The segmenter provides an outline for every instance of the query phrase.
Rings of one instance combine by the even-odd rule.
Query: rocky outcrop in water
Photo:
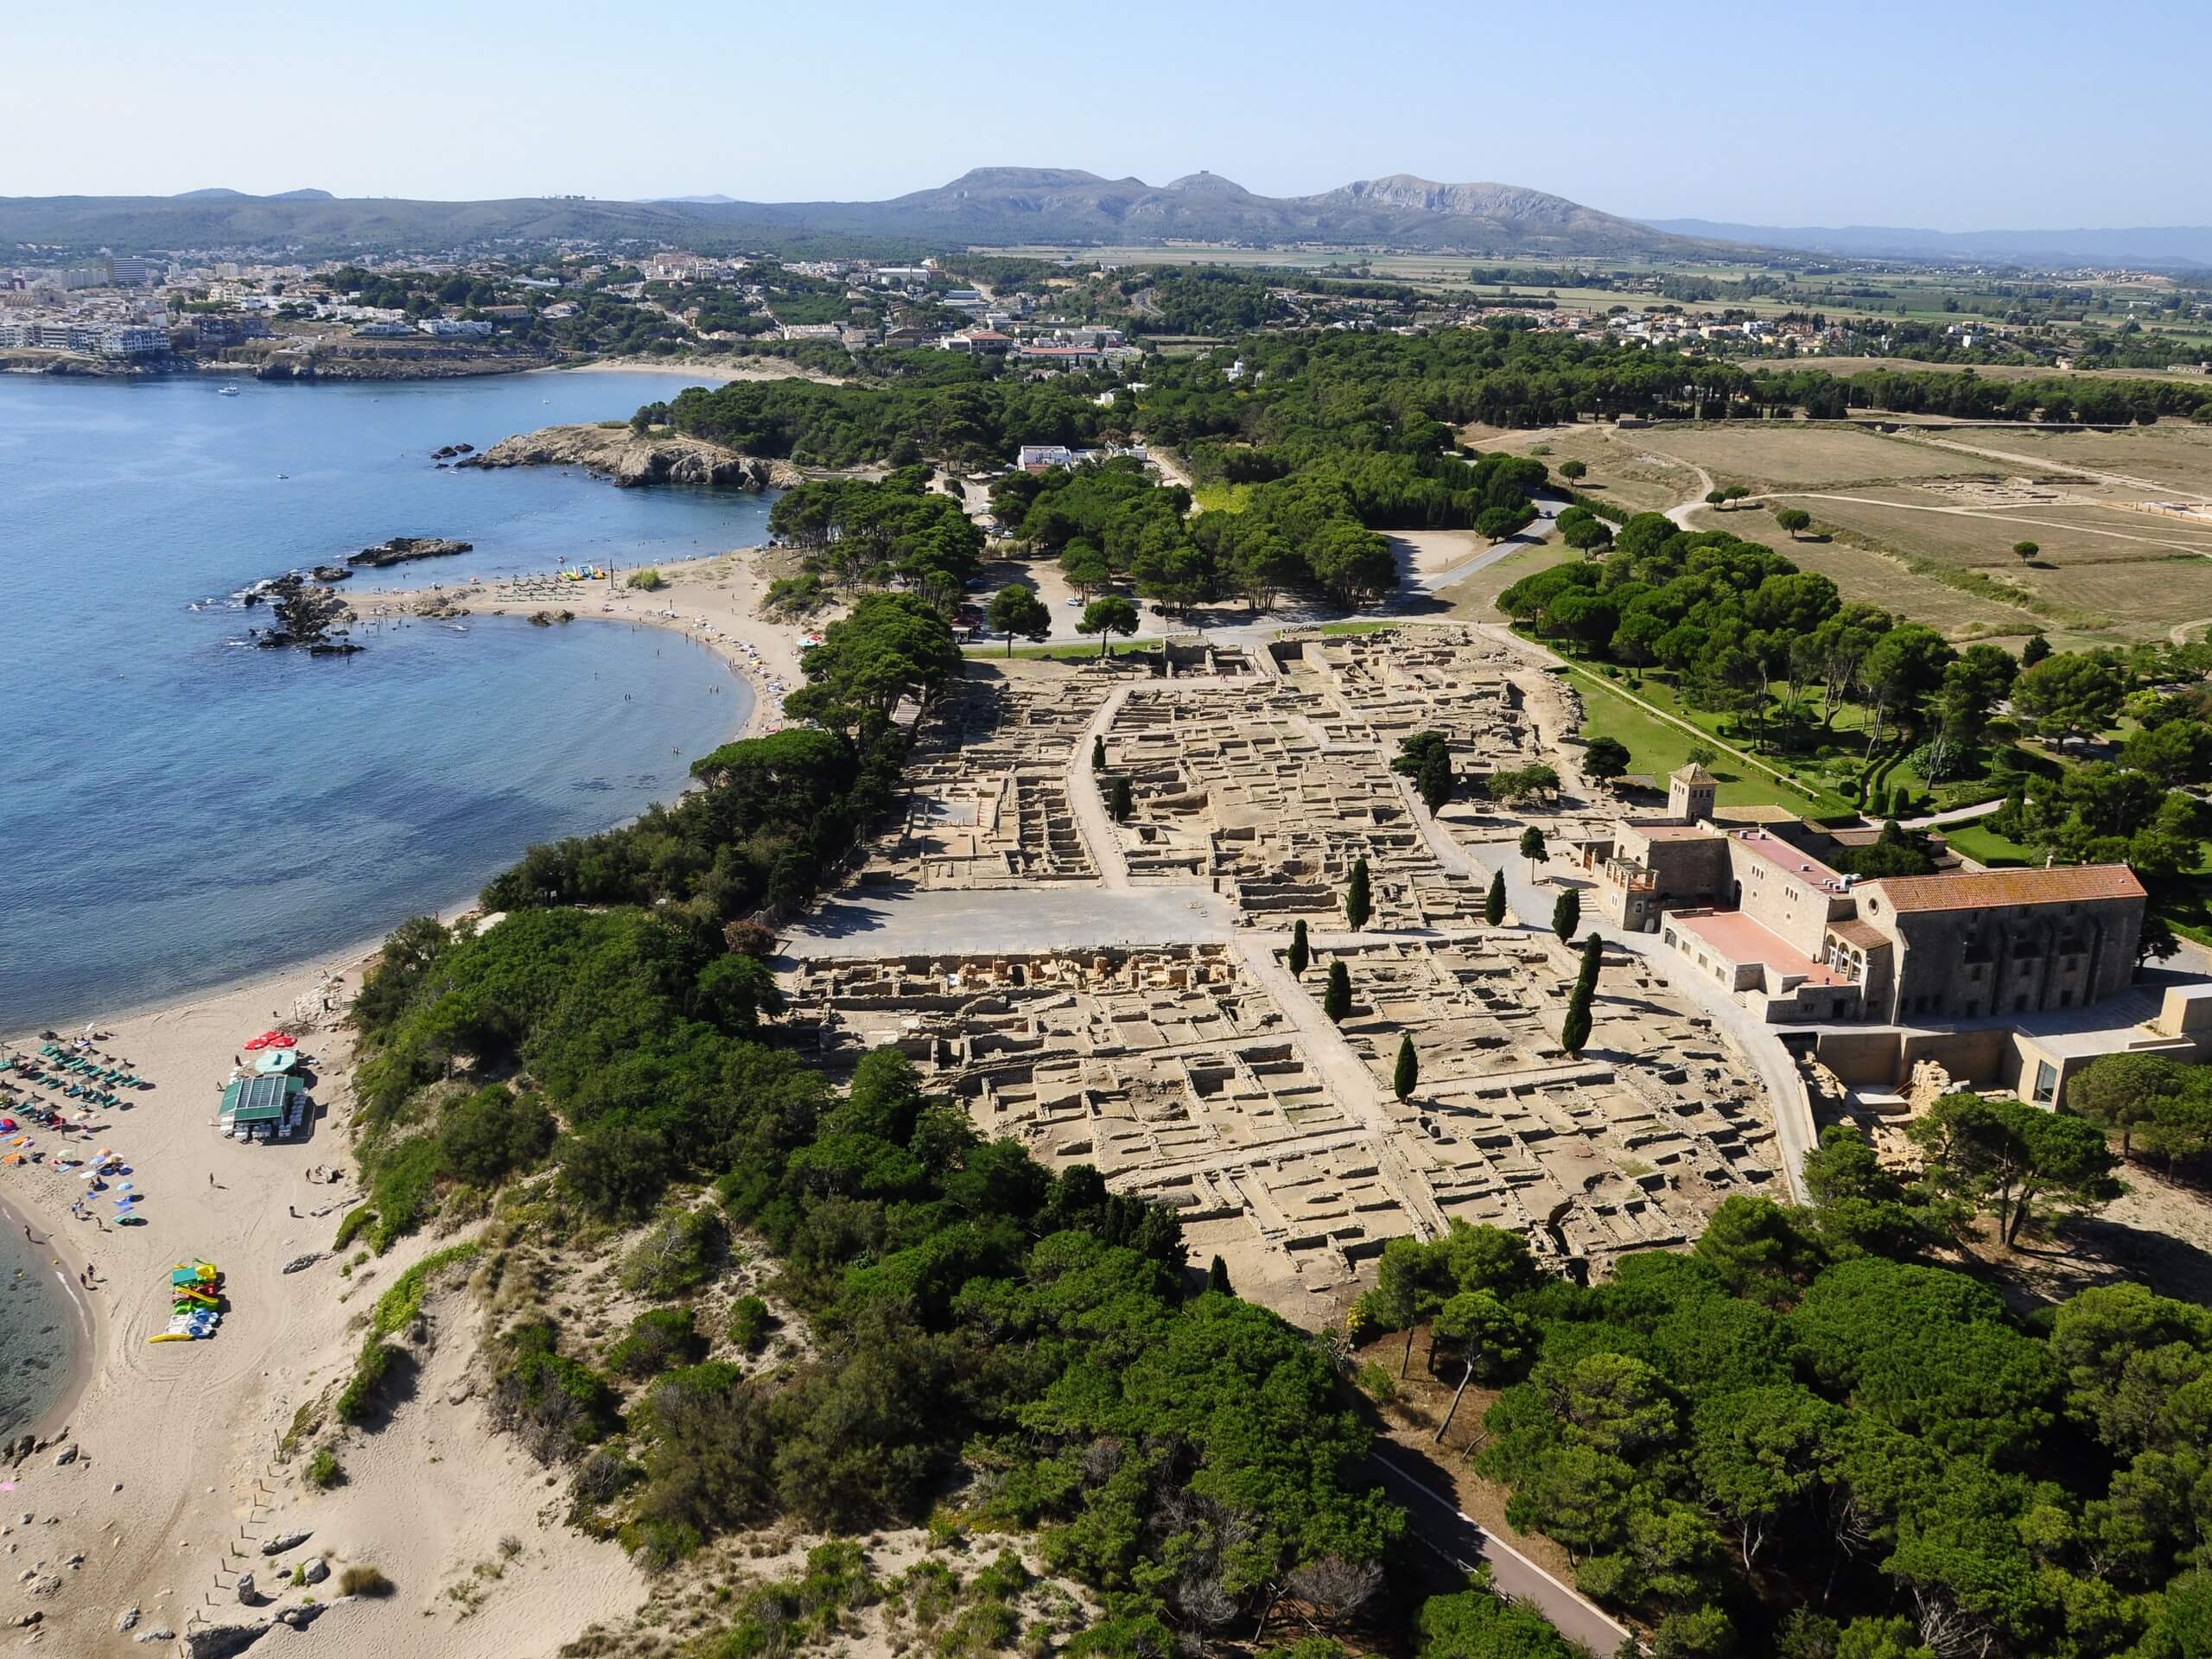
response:
[[[627,426],[561,425],[507,438],[482,452],[453,462],[456,467],[500,467],[526,466],[575,467],[626,488],[660,484],[702,485],[755,492],[791,487],[803,480],[803,475],[787,462],[747,456],[698,440],[672,435],[641,435]]]
[[[261,582],[240,597],[248,608],[266,603],[273,613],[272,626],[248,631],[255,645],[267,648],[299,647],[318,655],[351,654],[363,649],[351,641],[344,626],[358,619],[345,600],[331,588],[294,572]]]
[[[346,564],[359,568],[381,568],[416,560],[451,556],[471,551],[472,543],[448,538],[399,536],[348,556]]]

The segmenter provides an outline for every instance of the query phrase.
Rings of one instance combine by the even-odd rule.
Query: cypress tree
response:
[[[1090,762],[1094,772],[1104,770],[1106,764],[1106,756],[1103,735],[1094,735],[1091,749]]]
[[[1396,1098],[1402,1102],[1409,1096],[1418,1084],[1419,1077],[1418,1056],[1409,1033],[1402,1033],[1395,1066],[1393,1085]]]
[[[1115,823],[1126,823],[1133,808],[1133,792],[1130,780],[1124,776],[1116,778],[1112,784],[1110,796],[1110,810]]]
[[[1340,1025],[1351,1011],[1351,994],[1347,967],[1339,957],[1331,963],[1324,1001],[1324,1011],[1332,1022]]]
[[[1450,800],[1455,788],[1449,749],[1440,741],[1427,748],[1421,761],[1417,779],[1417,788],[1424,804],[1433,816],[1441,806]]]
[[[1507,912],[1507,900],[1502,870],[1494,874],[1485,898],[1484,914],[1486,924],[1494,927],[1503,925]]]
[[[1580,920],[1580,903],[1579,889],[1569,887],[1561,892],[1555,902],[1553,920],[1554,931],[1562,943],[1571,941]]]
[[[1354,931],[1363,931],[1372,914],[1369,868],[1365,857],[1360,857],[1352,865],[1344,899],[1345,912],[1349,927]]]
[[[1287,965],[1294,977],[1302,976],[1311,959],[1307,923],[1303,918],[1295,923],[1293,938],[1287,954]]]
[[[1583,942],[1581,960],[1575,985],[1575,993],[1586,999],[1594,994],[1602,959],[1603,940],[1593,931]]]
[[[1563,1020],[1560,1046],[1570,1055],[1578,1058],[1591,1036],[1592,1022],[1587,996],[1579,994],[1571,1000]]]

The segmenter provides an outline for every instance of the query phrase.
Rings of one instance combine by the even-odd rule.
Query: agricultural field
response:
[[[2037,575],[2042,567],[2096,563],[2139,563],[2162,561],[2176,554],[2212,554],[2212,521],[2199,524],[2125,510],[2067,504],[1962,512],[1967,501],[1929,490],[1882,486],[1850,491],[1845,497],[1815,491],[1774,493],[1770,500],[1810,511],[1818,524],[1837,524],[1892,538],[1901,552],[1927,552],[1967,567],[2021,572],[2020,560],[2011,550],[2020,540],[2034,541],[2042,551],[2025,575]]]
[[[1998,451],[2051,471],[2079,468],[2133,480],[2133,493],[2196,497],[2212,495],[2212,428],[2164,420],[2155,425],[2107,431],[2012,427],[1986,431],[1957,431],[1946,435],[1945,442]]]
[[[1638,447],[1707,470],[1719,485],[1743,485],[1757,492],[1785,486],[1810,487],[1992,472],[1997,464],[1847,427],[1797,422],[1658,427],[1634,433]]]
[[[1856,546],[1808,541],[1794,544],[1772,534],[1762,537],[1804,567],[1828,573],[1848,597],[1866,599],[1938,627],[1956,639],[2018,632],[2019,611],[2030,612],[2041,628],[2109,636],[2103,643],[2163,637],[2177,624],[2212,615],[2212,558],[2152,540],[2120,541],[2102,527],[2121,515],[2104,512],[2094,529],[2040,513],[2024,517],[1916,511],[1903,505],[1798,498],[1798,503],[1814,513],[1816,529],[1843,532],[1839,539]],[[1927,605],[1899,584],[1899,563],[1906,572],[1954,590],[1952,602]],[[2021,539],[2035,540],[2042,552],[2024,566],[2010,549]]]

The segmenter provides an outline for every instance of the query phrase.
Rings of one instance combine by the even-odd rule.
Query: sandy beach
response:
[[[345,1122],[352,1042],[341,1021],[362,964],[321,963],[117,1020],[96,1046],[156,1086],[95,1117],[85,1135],[38,1137],[48,1155],[112,1147],[143,1199],[140,1227],[71,1216],[86,1185],[49,1161],[8,1169],[0,1192],[50,1246],[72,1290],[79,1267],[89,1271],[92,1363],[75,1378],[52,1446],[11,1472],[15,1488],[0,1503],[13,1583],[0,1623],[38,1613],[41,1642],[67,1654],[92,1652],[135,1607],[135,1633],[267,1616],[315,1592],[280,1586],[257,1542],[299,1529],[314,1536],[281,1559],[284,1568],[330,1551],[332,1567],[372,1561],[399,1587],[391,1600],[332,1607],[316,1624],[317,1643],[337,1654],[415,1651],[443,1659],[549,1654],[590,1619],[620,1615],[641,1599],[644,1583],[616,1547],[590,1543],[543,1513],[543,1471],[506,1439],[492,1435],[474,1401],[444,1410],[402,1410],[376,1435],[347,1434],[339,1450],[348,1479],[332,1492],[313,1492],[275,1451],[295,1412],[347,1370],[365,1306],[405,1267],[442,1241],[412,1238],[346,1279],[329,1254],[290,1275],[286,1262],[328,1249],[338,1218],[357,1200]],[[310,1136],[287,1144],[251,1146],[223,1139],[213,1128],[218,1090],[245,1039],[278,1022],[300,1033],[322,1110]],[[228,1313],[211,1341],[149,1344],[168,1322],[168,1271],[196,1258],[223,1268]],[[458,1393],[473,1344],[459,1330],[437,1346],[416,1394],[421,1405]],[[470,1616],[441,1591],[476,1562],[499,1560],[503,1577]],[[237,1570],[253,1570],[271,1602],[251,1611],[238,1605]],[[461,1323],[475,1317],[457,1290],[437,1300],[433,1318]],[[85,1210],[105,1217],[110,1195],[96,1194]],[[523,1548],[506,1560],[499,1541],[511,1534]]]
[[[823,385],[844,385],[847,378],[779,358],[733,356],[721,359],[696,359],[676,362],[657,358],[624,357],[606,358],[583,363],[556,365],[524,372],[531,373],[648,372],[689,378],[692,384],[718,385],[738,381],[760,382],[794,378],[808,379]]]
[[[338,1656],[404,1652],[435,1659],[526,1659],[551,1653],[594,1619],[620,1619],[645,1599],[646,1583],[616,1545],[590,1541],[563,1525],[561,1489],[508,1438],[492,1433],[469,1372],[478,1313],[460,1285],[449,1286],[427,1305],[435,1338],[410,1402],[372,1435],[347,1430],[335,1442],[346,1479],[331,1491],[313,1491],[277,1446],[302,1405],[317,1400],[349,1371],[368,1306],[401,1272],[452,1237],[415,1236],[346,1272],[329,1249],[338,1221],[357,1201],[348,1130],[352,1039],[343,1019],[370,953],[364,950],[101,1022],[96,1052],[155,1085],[96,1114],[79,1134],[38,1133],[40,1160],[0,1169],[0,1199],[19,1214],[85,1320],[75,1375],[41,1434],[54,1444],[0,1478],[0,1535],[18,1579],[0,1597],[0,1626],[25,1620],[39,1645],[73,1655],[121,1643],[118,1626],[136,1609],[130,1636],[260,1618],[315,1599],[317,1649]],[[747,732],[780,724],[779,689],[798,684],[801,626],[760,619],[766,578],[747,550],[660,567],[669,586],[652,594],[604,583],[561,584],[558,602],[488,587],[465,594],[472,610],[524,614],[566,604],[580,620],[663,627],[720,651],[755,687]],[[319,1111],[308,1136],[270,1146],[226,1141],[214,1126],[219,1090],[249,1037],[276,1025],[296,1033]],[[225,1273],[227,1312],[212,1340],[149,1344],[168,1325],[172,1264],[212,1261]],[[70,1212],[87,1185],[52,1160],[104,1148],[118,1154],[138,1198],[143,1225],[115,1225],[111,1191],[87,1198],[81,1221]],[[293,1587],[289,1568],[327,1554],[333,1567],[372,1562],[397,1586],[390,1599],[330,1605],[336,1583]],[[271,1560],[260,1542],[297,1530],[312,1537]],[[262,1605],[238,1605],[238,1569],[256,1572]],[[19,1052],[38,1052],[37,1033],[3,1033]]]

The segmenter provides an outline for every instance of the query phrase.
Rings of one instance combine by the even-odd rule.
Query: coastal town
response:
[[[30,1654],[651,1659],[2212,1659],[2212,1509],[2197,1407],[2212,1375],[2212,227],[2187,168],[2117,169],[2070,129],[2015,123],[2021,178],[1985,166],[1997,104],[1961,83],[1942,122],[1894,99],[1899,69],[1834,68],[1852,137],[1681,122],[1679,78],[1612,76],[1599,119],[1562,123],[1560,75],[1492,75],[1472,140],[1407,93],[1421,63],[1502,63],[1505,25],[1424,4],[1235,39],[1212,12],[1024,19],[986,98],[975,32],[861,1],[822,52],[816,18],[730,18],[680,3],[638,41],[499,6],[423,17],[158,20],[63,88],[81,23],[26,18],[0,68],[35,143],[0,202],[0,685],[14,783],[0,803],[0,1644]],[[1923,19],[1948,56],[2059,92],[2212,41],[2166,12],[2045,48]],[[969,165],[1014,125],[1101,167]],[[1563,44],[1638,39],[1649,20],[1601,4]],[[2188,111],[2152,105],[2139,143],[2183,149]]]

